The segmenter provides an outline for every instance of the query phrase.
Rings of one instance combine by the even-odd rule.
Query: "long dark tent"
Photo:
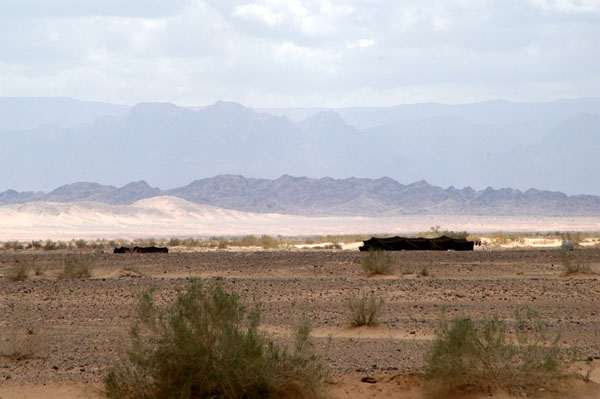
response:
[[[361,251],[367,251],[371,249],[378,250],[394,251],[411,250],[444,250],[467,251],[472,251],[474,247],[474,242],[463,239],[458,239],[445,236],[441,236],[436,238],[411,238],[395,236],[396,237],[383,238],[373,237],[369,240],[363,241],[363,245],[358,249]]]

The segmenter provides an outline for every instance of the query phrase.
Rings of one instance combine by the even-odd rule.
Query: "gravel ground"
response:
[[[6,275],[15,262],[24,260],[49,267],[44,276],[32,276],[23,282],[0,278],[0,339],[3,353],[10,354],[16,344],[35,337],[34,357],[22,360],[0,357],[0,381],[24,383],[100,382],[109,364],[117,358],[128,342],[128,329],[134,319],[138,294],[152,287],[159,302],[168,303],[192,276],[207,281],[219,281],[225,288],[237,292],[246,304],[258,299],[262,305],[263,329],[281,343],[289,343],[291,330],[305,312],[314,327],[313,337],[317,349],[333,376],[365,373],[392,374],[422,370],[427,351],[443,308],[450,317],[464,315],[479,318],[496,314],[503,319],[514,322],[514,309],[525,306],[538,310],[550,333],[560,333],[564,345],[576,347],[581,358],[600,357],[600,275],[561,276],[557,249],[482,250],[471,252],[394,252],[395,268],[392,276],[366,278],[360,264],[362,254],[357,251],[314,250],[296,251],[223,251],[158,254],[97,254],[92,279],[58,280],[66,253],[17,251],[0,253],[0,275]],[[379,326],[371,328],[350,328],[344,303],[351,294],[371,292],[386,299]],[[583,249],[575,252],[583,254],[594,270],[600,271],[600,249]],[[430,276],[419,276],[425,267]]]

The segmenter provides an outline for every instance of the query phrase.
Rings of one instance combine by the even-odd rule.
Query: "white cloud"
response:
[[[319,105],[390,105],[401,102],[428,101],[457,102],[508,96],[513,99],[547,100],[577,96],[597,96],[600,91],[600,49],[596,42],[600,34],[600,2],[555,0],[516,0],[476,2],[463,0],[428,1],[406,0],[401,2],[372,0],[256,0],[182,1],[150,11],[132,6],[133,2],[90,0],[82,10],[77,11],[78,0],[57,0],[55,9],[41,7],[34,13],[14,0],[10,11],[0,10],[0,96],[43,96],[61,95],[131,104],[147,100],[160,100],[186,104],[207,104],[222,98],[245,103],[252,106]]]
[[[593,13],[597,14],[600,13],[600,2],[597,0],[529,0],[535,5],[546,11],[574,13]]]
[[[274,12],[270,10],[267,6],[259,4],[252,3],[250,4],[243,5],[235,8],[232,14],[233,16],[238,17],[245,19],[256,19],[266,23],[268,25],[272,26],[280,24],[284,19],[283,15]]]

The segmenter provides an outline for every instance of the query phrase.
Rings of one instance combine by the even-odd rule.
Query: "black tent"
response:
[[[467,251],[472,251],[474,247],[474,242],[463,239],[458,239],[445,236],[441,236],[436,238],[411,238],[395,236],[397,237],[381,238],[374,237],[363,242],[363,246],[358,249],[361,251],[367,251],[371,249],[377,249],[389,251],[414,250],[444,250]]]

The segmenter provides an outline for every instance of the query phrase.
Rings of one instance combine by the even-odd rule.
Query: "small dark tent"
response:
[[[436,238],[411,238],[395,236],[396,237],[382,238],[373,237],[363,242],[363,246],[358,249],[361,251],[367,251],[371,249],[377,249],[389,251],[414,250],[444,250],[467,251],[472,251],[474,247],[474,242],[463,239],[458,239],[445,236],[441,236]]]

